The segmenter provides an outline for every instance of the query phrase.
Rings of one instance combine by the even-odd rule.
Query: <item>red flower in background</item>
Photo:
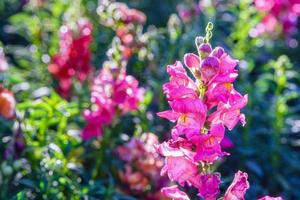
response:
[[[85,80],[92,68],[90,63],[91,57],[91,53],[89,47],[92,40],[92,26],[90,22],[85,19],[78,20],[76,30],[72,30],[69,26],[63,25],[60,29],[60,48],[59,53],[52,57],[52,61],[48,68],[49,71],[54,77],[58,82],[58,89],[59,94],[65,98],[69,98],[70,96],[72,85],[72,78],[75,78],[81,82]]]
[[[2,85],[0,85],[0,116],[2,116],[8,119],[10,119],[14,117],[15,115],[15,108],[16,104],[14,96],[12,92],[2,87]]]

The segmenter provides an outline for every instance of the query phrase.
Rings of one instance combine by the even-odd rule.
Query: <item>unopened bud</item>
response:
[[[222,58],[221,57],[224,53],[225,52],[223,48],[221,47],[216,47],[213,51],[211,55],[218,58]]]
[[[205,38],[201,36],[197,36],[195,39],[195,43],[197,47],[198,49],[199,47],[202,43],[204,43]]]
[[[208,43],[202,43],[199,47],[199,52],[201,56],[201,58],[205,58],[206,57],[211,53],[212,49],[211,45]]]

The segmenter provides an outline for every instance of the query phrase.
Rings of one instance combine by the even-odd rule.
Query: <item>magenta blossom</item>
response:
[[[244,107],[247,103],[248,99],[247,95],[243,96],[234,90],[233,89],[226,103],[220,102],[217,107],[217,110],[210,115],[208,120],[212,122],[213,123],[221,123],[225,125],[229,130],[232,130],[236,125],[239,121],[244,125],[245,125],[245,118],[244,114],[240,113],[240,109]]]
[[[163,112],[159,112],[157,115],[177,124],[171,130],[172,139],[157,146],[157,152],[165,157],[165,164],[161,172],[162,175],[167,174],[170,180],[176,182],[180,185],[185,187],[189,186],[198,190],[198,195],[206,200],[216,200],[220,194],[219,186],[221,182],[220,174],[212,172],[212,166],[219,158],[230,154],[223,152],[222,147],[232,147],[233,145],[225,135],[226,128],[230,131],[240,122],[245,125],[245,116],[240,110],[245,107],[248,101],[248,96],[240,94],[234,87],[233,84],[239,74],[236,68],[238,61],[230,57],[223,48],[217,47],[213,49],[207,41],[210,39],[212,24],[208,24],[206,28],[207,32],[207,38],[197,37],[195,41],[197,46],[198,54],[188,53],[184,55],[184,64],[190,71],[193,76],[191,79],[179,60],[175,64],[167,66],[167,71],[170,77],[169,83],[164,84],[163,89],[171,109]],[[238,170],[232,183],[228,188],[224,196],[223,200],[244,200],[245,193],[249,186],[247,173]],[[186,200],[190,198],[175,185],[170,187],[163,188],[162,193],[171,199]],[[263,197],[267,200],[268,197]]]
[[[190,200],[190,199],[185,192],[181,191],[182,190],[178,189],[178,186],[174,185],[175,186],[166,187],[162,188],[161,191],[165,196],[171,198],[173,200]]]
[[[111,124],[118,113],[122,115],[137,109],[139,103],[143,97],[144,89],[138,87],[138,81],[133,77],[129,75],[126,75],[125,71],[114,68],[108,64],[111,64],[106,62],[106,66],[102,69],[98,75],[94,80],[91,91],[91,99],[92,107],[84,112],[84,117],[87,123],[87,127],[83,130],[82,135],[83,139],[85,140],[102,135],[102,126]]]
[[[239,121],[244,125],[245,123],[245,116],[240,111],[247,103],[247,95],[243,96],[234,89],[233,84],[237,77],[238,73],[236,68],[238,61],[230,57],[223,48],[219,47],[212,49],[211,45],[200,38],[196,40],[198,51],[198,55],[191,53],[184,54],[184,64],[194,77],[190,78],[180,61],[176,61],[173,65],[168,65],[167,69],[170,79],[168,83],[164,84],[163,89],[171,109],[163,112],[159,112],[158,116],[165,118],[176,124],[171,131],[172,135],[172,139],[163,143],[157,147],[157,151],[165,158],[165,165],[162,170],[162,175],[166,173],[171,181],[175,181],[182,186],[189,185],[199,190],[199,196],[209,200],[216,199],[219,193],[220,175],[213,173],[209,170],[211,165],[220,158],[230,154],[223,152],[221,144],[225,135],[225,126],[231,131]],[[173,193],[175,199],[176,195],[185,195],[176,188],[166,195],[172,198]],[[201,45],[197,41],[202,41]]]
[[[181,143],[175,142],[174,144],[173,141],[165,142],[161,144],[157,147],[158,152],[162,155],[166,157],[164,167],[162,168],[161,175],[164,175],[166,172],[171,181],[177,181],[180,185],[184,186],[185,183],[191,184],[191,179],[193,179],[196,175],[198,170],[197,166],[198,164],[194,162],[193,158],[194,154],[189,147],[184,146],[184,142],[183,140],[179,142]]]
[[[250,186],[249,187],[248,177],[247,173],[239,171],[235,174],[235,176],[233,181],[231,184],[228,188],[223,198],[223,200],[244,200],[245,198],[246,191],[248,190]],[[258,199],[259,200],[283,200],[283,198],[281,197],[274,197],[266,196]]]
[[[215,173],[217,174],[201,174],[196,177],[194,181],[195,181],[193,185],[197,188],[199,193],[198,195],[206,200],[215,200],[219,194],[220,193],[219,186],[221,182],[220,175],[220,174]]]
[[[247,189],[249,189],[249,183],[247,179],[248,177],[247,173],[239,171],[235,174],[235,176],[233,181],[231,184],[228,188],[224,196],[224,200],[244,200],[244,197]]]
[[[223,149],[227,149],[235,147],[234,146],[234,144],[229,137],[225,136],[224,136],[223,140],[221,142],[221,146]]]
[[[221,146],[221,141],[223,140],[225,132],[225,127],[220,124],[213,124],[215,125],[211,125],[211,127],[208,133],[200,135],[196,140],[196,154],[194,158],[197,161],[203,161],[208,163],[212,163],[219,158],[225,155],[229,155],[229,154],[222,151]]]
[[[114,92],[113,99],[112,99],[122,112],[122,113],[126,113],[130,111],[136,110],[138,107],[139,102],[143,99],[144,91],[144,89],[140,88],[138,88],[138,81],[132,76],[124,74],[120,74],[114,85]]]

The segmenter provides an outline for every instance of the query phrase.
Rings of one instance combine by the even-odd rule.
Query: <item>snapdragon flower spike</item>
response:
[[[103,125],[107,125],[111,124],[116,116],[116,113],[123,115],[129,112],[136,110],[138,107],[139,102],[143,99],[144,89],[138,87],[138,81],[132,76],[126,74],[125,70],[116,70],[116,68],[110,67],[107,61],[108,65],[103,68],[95,79],[91,89],[91,101],[92,105],[91,109],[85,110],[83,114],[85,119],[87,123],[86,127],[82,130],[82,138],[85,140],[95,137],[102,136],[102,129]]]
[[[212,172],[209,169],[214,162],[224,156],[230,155],[223,151],[221,144],[225,136],[225,128],[232,130],[240,120],[243,126],[245,123],[245,116],[240,111],[247,103],[247,95],[243,96],[234,89],[233,83],[238,76],[238,72],[236,68],[238,61],[232,58],[220,47],[212,48],[208,41],[211,36],[211,32],[212,24],[207,29],[208,32],[206,38],[198,37],[196,39],[198,54],[190,53],[185,54],[184,59],[184,64],[191,72],[194,77],[189,77],[185,67],[177,60],[174,65],[167,65],[167,72],[170,76],[170,81],[163,85],[163,91],[166,96],[171,109],[163,112],[159,112],[158,116],[165,118],[176,123],[172,130],[172,139],[159,145],[156,150],[165,158],[165,165],[162,169],[161,175],[167,174],[170,179],[182,186],[189,185],[199,190],[199,196],[205,199],[216,199],[219,194],[220,175]],[[166,195],[173,196],[174,200],[177,195],[186,197],[177,187],[173,190],[163,189],[164,193],[170,192]]]
[[[90,44],[92,41],[92,25],[87,19],[83,19],[78,20],[76,30],[72,30],[69,26],[63,25],[60,29],[60,49],[58,53],[52,57],[52,61],[48,67],[49,71],[58,82],[58,93],[65,98],[69,98],[71,90],[72,84],[72,78],[75,78],[81,82],[85,80],[90,72],[92,68],[90,63],[91,57],[91,53],[89,49]]]

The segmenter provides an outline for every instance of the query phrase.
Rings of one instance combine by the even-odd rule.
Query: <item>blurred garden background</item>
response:
[[[157,152],[155,146],[169,138],[173,124],[155,114],[170,108],[163,92],[163,85],[170,79],[165,67],[183,59],[186,52],[197,53],[194,40],[198,36],[205,36],[208,21],[214,23],[210,42],[213,47],[220,46],[233,58],[238,59],[239,75],[233,86],[243,94],[248,94],[248,104],[242,111],[246,117],[246,126],[239,125],[231,131],[226,130],[226,141],[220,146],[231,154],[220,159],[212,166],[212,170],[221,173],[220,194],[224,193],[238,170],[247,172],[250,186],[244,199],[255,199],[267,195],[293,200],[300,199],[300,35],[300,0],[126,0],[122,1],[100,0],[0,0],[0,199],[60,199],[150,200],[169,199],[159,192],[162,187],[169,185],[167,175],[159,176],[164,160]],[[183,187],[191,199],[201,199],[194,190]]]

